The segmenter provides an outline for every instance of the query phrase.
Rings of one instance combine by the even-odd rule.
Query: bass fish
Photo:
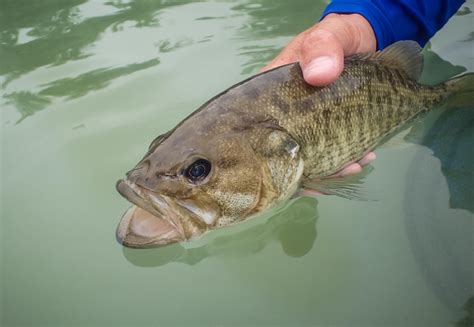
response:
[[[154,247],[195,238],[208,231],[242,221],[287,200],[301,188],[350,197],[350,190],[329,177],[351,163],[361,159],[403,124],[422,112],[442,103],[457,104],[471,102],[474,91],[474,74],[467,74],[435,86],[427,86],[417,83],[422,71],[423,59],[419,45],[412,41],[400,41],[379,52],[354,55],[346,58],[343,72],[336,81],[326,87],[317,87],[306,84],[298,63],[289,64],[254,76],[233,86],[211,99],[177,125],[174,129],[156,138],[142,160],[117,183],[117,191],[134,204],[124,215],[117,230],[117,238],[124,246],[140,248]]]

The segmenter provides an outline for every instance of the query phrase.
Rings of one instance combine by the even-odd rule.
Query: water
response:
[[[249,76],[270,60],[296,34],[312,24],[322,12],[325,1],[165,1],[49,1],[3,0],[0,5],[1,46],[0,51],[1,115],[1,325],[46,326],[244,325],[437,326],[469,325],[465,303],[474,293],[473,141],[474,117],[472,108],[434,112],[414,124],[425,135],[421,143],[377,150],[378,157],[365,181],[366,190],[377,190],[379,202],[351,201],[333,197],[295,199],[277,213],[208,234],[199,241],[159,249],[135,250],[123,248],[115,241],[114,231],[128,203],[115,192],[114,183],[142,156],[150,140],[168,130],[207,99],[236,82]],[[425,52],[426,66],[423,80],[432,84],[464,71],[474,71],[473,49],[474,1],[470,2],[435,36]]]

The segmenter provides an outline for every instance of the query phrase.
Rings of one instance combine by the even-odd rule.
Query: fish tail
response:
[[[474,106],[474,73],[469,73],[456,77],[452,78],[445,83],[447,91],[450,93],[447,99],[447,105],[450,107],[459,107]]]

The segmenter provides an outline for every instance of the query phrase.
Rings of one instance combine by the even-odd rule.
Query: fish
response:
[[[422,85],[417,82],[422,72],[423,60],[420,47],[415,41],[399,41],[381,51],[354,55],[345,58],[345,67],[337,81],[323,87],[311,86],[304,81],[299,63],[293,63],[258,74],[231,87],[209,100],[172,129],[153,140],[142,160],[116,184],[117,191],[134,205],[124,214],[116,232],[117,240],[126,247],[139,248],[157,247],[198,238],[206,232],[234,224],[255,216],[289,199],[300,190],[309,190],[356,199],[357,188],[331,176],[346,166],[361,159],[407,122],[438,105],[448,103],[453,106],[471,103],[474,93],[474,74],[468,73],[434,86]]]

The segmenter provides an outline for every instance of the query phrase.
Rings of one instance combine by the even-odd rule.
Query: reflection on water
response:
[[[292,1],[280,0],[273,1],[269,0],[257,0],[234,6],[232,9],[237,12],[244,13],[249,16],[249,21],[237,31],[238,35],[237,39],[251,40],[251,43],[239,49],[239,55],[246,57],[247,61],[243,64],[242,74],[245,75],[255,73],[277,55],[282,48],[293,37],[308,27],[307,22],[310,21],[316,22],[319,18],[320,13],[323,9],[320,3],[316,3],[310,0]],[[280,46],[275,46],[274,41],[276,38],[281,39]],[[294,15],[295,11],[299,15]]]
[[[283,0],[251,0],[241,4],[237,5],[232,8],[234,11],[245,13],[250,19],[248,23],[240,28],[241,37],[250,40],[254,40],[262,38],[268,38],[284,36],[292,37],[309,27],[307,22],[317,22],[325,5],[320,2],[316,2],[312,0],[289,1]]]
[[[413,253],[427,284],[442,302],[456,312],[460,313],[465,305],[469,315],[457,325],[464,326],[466,322],[472,321],[472,309],[468,304],[474,293],[472,278],[474,274],[474,262],[472,261],[474,208],[474,158],[471,153],[474,146],[474,109],[470,108],[444,108],[415,124],[415,128],[425,129],[429,126],[420,143],[428,148],[433,152],[420,151],[414,159],[407,176],[405,207],[405,224]],[[448,79],[465,71],[464,67],[452,65],[428,49],[425,53],[425,73],[423,78],[433,84]],[[428,162],[432,154],[440,160],[440,167],[436,166],[429,170],[421,166],[419,162]],[[430,186],[422,183],[427,180],[431,181]],[[433,188],[433,184],[438,186]]]
[[[420,151],[414,159],[408,173],[405,203],[405,221],[407,233],[415,259],[427,284],[443,303],[455,311],[459,312],[466,300],[474,294],[472,279],[474,275],[474,264],[472,260],[473,240],[473,222],[472,205],[474,176],[472,170],[473,161],[471,149],[473,144],[474,126],[474,117],[472,108],[448,110],[442,113],[427,134],[425,142],[434,152]],[[429,158],[433,154],[439,158],[441,166]],[[431,163],[430,169],[420,166],[420,162]],[[430,181],[429,186],[423,181]]]
[[[470,327],[474,326],[474,296],[471,296],[466,302],[464,305],[465,317],[461,319],[455,323],[455,326],[460,327]]]
[[[89,18],[82,16],[79,5],[87,1],[81,0],[62,2],[51,0],[36,2],[25,0],[7,0],[2,2],[2,17],[0,27],[3,33],[1,42],[2,64],[0,68],[0,74],[12,74],[9,80],[22,74],[48,64],[59,65],[71,60],[78,60],[90,55],[86,51],[91,45],[99,40],[100,36],[109,27],[114,31],[119,31],[125,22],[133,22],[136,27],[154,26],[158,25],[158,11],[172,6],[185,4],[179,1],[157,1],[153,0],[137,1],[110,1],[104,4],[116,8],[113,14]],[[23,44],[17,44],[18,35],[22,28],[31,28],[28,34],[36,39]]]
[[[474,141],[472,137],[474,134],[474,111],[471,106],[470,108],[449,108],[443,112],[432,127],[427,134],[423,143],[425,145],[433,151],[433,155],[439,158],[441,162],[441,170],[446,179],[450,193],[450,207],[468,210],[474,213],[474,172],[472,168],[474,167],[474,157],[471,152],[474,147]]]
[[[152,67],[159,64],[159,59],[152,59],[145,62],[127,65],[128,66],[113,68],[103,68],[94,70],[80,75],[74,78],[68,78],[62,79],[46,84],[44,89],[39,92],[40,95],[44,95],[60,97],[65,96],[71,99],[85,95],[89,92],[101,89],[107,86],[112,80],[122,76],[130,74],[134,72]]]
[[[9,94],[4,95],[5,103],[8,104],[13,104],[20,114],[21,115],[17,122],[18,124],[27,117],[32,115],[36,112],[42,110],[52,102],[49,98],[27,91],[19,91],[17,92],[13,92]]]
[[[248,57],[248,59],[243,66],[244,68],[241,73],[245,75],[248,74],[254,73],[260,69],[264,65],[272,60],[279,52],[280,48],[271,45],[267,46],[257,45],[248,45],[250,46],[245,46],[239,49],[239,55],[243,56]]]
[[[135,27],[157,26],[159,22],[158,14],[160,10],[185,3],[178,1],[110,1],[103,4],[113,9],[105,15],[90,17],[85,17],[80,7],[87,2],[83,0],[69,1],[64,3],[52,0],[33,2],[26,0],[7,0],[2,2],[0,13],[0,55],[1,59],[0,74],[4,79],[1,88],[6,89],[9,84],[23,75],[48,65],[59,66],[74,61],[85,59],[92,55],[91,47],[99,41],[102,34],[109,28],[113,32],[122,31],[124,23],[133,22]],[[21,114],[19,122],[48,106],[52,101],[52,97],[76,98],[105,87],[114,79],[157,65],[159,61],[158,57],[143,62],[130,64],[120,67],[104,67],[91,70],[74,77],[61,78],[44,84],[36,85],[41,91],[24,90],[6,91],[3,97],[6,104],[13,104]],[[175,43],[171,41],[163,41],[159,45],[160,52],[168,52],[190,44],[190,40],[182,40]],[[26,31],[28,42],[20,42],[19,38]]]
[[[429,120],[420,120],[417,124],[416,128],[426,129],[426,125],[430,125],[423,138],[420,143],[433,151],[433,155],[440,159],[441,163],[441,170],[447,181],[450,193],[450,208],[462,208],[474,212],[474,172],[472,168],[474,165],[474,158],[471,154],[474,143],[472,137],[474,134],[474,111],[472,107],[465,108],[445,108],[441,111],[440,115],[434,123]],[[458,65],[454,65],[447,61],[441,58],[428,47],[424,52],[425,67],[421,82],[436,84],[447,80],[466,71],[464,67]]]
[[[472,12],[470,8],[467,6],[463,6],[456,14],[457,16],[461,16],[470,14]]]
[[[420,79],[420,83],[430,85],[435,85],[444,82],[453,77],[466,71],[465,67],[459,65],[455,65],[450,62],[443,59],[435,52],[431,48],[431,43],[428,43],[423,50],[424,67]]]
[[[52,0],[33,2],[26,0],[7,0],[2,2],[0,25],[2,31],[1,50],[2,63],[0,70],[1,75],[10,74],[6,80],[10,81],[18,76],[41,66],[49,64],[61,64],[68,60],[77,59],[84,56],[82,52],[83,47],[97,39],[97,34],[92,33],[94,28],[84,28],[84,23],[76,25],[79,12],[77,6],[86,2],[82,0],[70,1],[64,3]],[[28,35],[34,39],[29,42],[17,44],[20,29],[29,28]]]
[[[26,118],[43,109],[52,102],[50,96],[59,97],[64,97],[67,99],[72,99],[83,96],[90,92],[99,90],[108,86],[112,80],[122,76],[130,74],[134,72],[152,67],[159,64],[159,59],[152,59],[145,62],[114,68],[101,68],[90,71],[73,78],[67,78],[56,80],[45,85],[43,89],[37,94],[27,91],[13,92],[4,96],[6,103],[14,104],[21,115],[17,123],[19,123]]]
[[[123,247],[123,254],[133,265],[148,267],[160,266],[172,262],[179,262],[194,265],[207,258],[223,255],[230,256],[240,256],[254,254],[263,250],[266,246],[275,241],[279,243],[286,254],[292,257],[302,257],[310,251],[316,239],[317,201],[313,198],[306,197],[293,200],[282,211],[268,219],[265,223],[251,227],[243,231],[226,236],[221,236],[199,247],[186,249],[180,243],[161,248],[140,250]]]

